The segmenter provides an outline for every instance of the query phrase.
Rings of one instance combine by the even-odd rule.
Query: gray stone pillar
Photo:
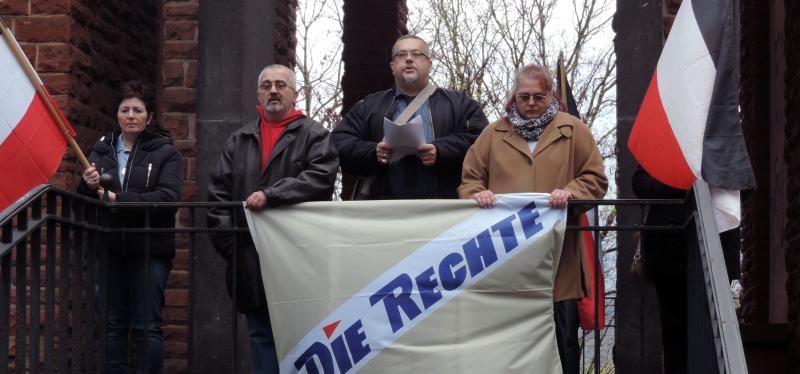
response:
[[[786,140],[784,148],[784,159],[788,166],[787,184],[786,188],[787,206],[787,221],[784,236],[784,248],[786,255],[786,269],[789,274],[786,285],[789,303],[788,314],[789,333],[788,356],[788,373],[800,373],[800,301],[800,243],[800,220],[797,215],[800,210],[800,105],[800,73],[800,23],[796,22],[800,14],[800,3],[793,1],[785,1],[785,42],[784,46],[786,63],[785,90],[785,130]]]
[[[355,103],[368,94],[389,88],[394,84],[389,65],[391,58],[391,48],[396,39],[407,32],[406,24],[407,16],[406,0],[394,0],[377,2],[373,0],[344,0],[343,33],[342,37],[344,44],[342,56],[344,63],[344,72],[342,80],[343,94],[343,113],[347,112]]]
[[[652,77],[662,47],[663,23],[662,0],[646,0],[634,2],[619,0],[612,25],[616,34],[615,47],[617,58],[617,69],[618,161],[617,184],[620,198],[632,198],[631,177],[637,166],[627,146],[628,138],[643,98]],[[635,240],[632,233],[620,232],[618,237],[615,354],[616,372],[621,374],[636,373],[661,373],[660,341],[655,292],[639,275],[629,275]],[[621,226],[641,222],[639,208],[619,207],[618,222]]]
[[[257,118],[256,105],[257,76],[261,69],[272,62],[275,30],[275,2],[259,0],[232,0],[228,1],[200,1],[199,28],[197,99],[197,176],[199,201],[206,201],[210,168],[217,162],[222,144],[229,134],[240,126],[241,122]],[[225,289],[225,263],[210,244],[206,235],[198,235],[191,261],[190,350],[189,372],[232,373],[234,342],[232,327],[234,315],[231,301]],[[249,372],[249,346],[244,319],[239,318],[239,373]],[[205,211],[198,210],[194,218],[196,227],[205,227]]]

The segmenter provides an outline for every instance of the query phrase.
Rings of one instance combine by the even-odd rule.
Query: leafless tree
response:
[[[328,129],[333,129],[341,120],[341,112],[343,97],[341,82],[343,70],[343,63],[341,57],[342,47],[342,14],[343,0],[299,0],[298,4],[296,26],[297,33],[296,66],[298,82],[298,104],[310,118],[315,119]],[[336,201],[341,200],[342,177],[338,172],[332,199]]]
[[[309,0],[298,2],[296,27],[297,31],[297,61],[298,89],[300,96],[297,104],[311,117],[323,124],[326,128],[331,129],[341,120],[342,92],[341,81],[343,66],[341,55],[343,45],[341,40],[342,28],[342,6],[343,0]]]
[[[490,119],[501,117],[514,70],[527,63],[538,63],[548,67],[555,74],[558,51],[565,52],[565,69],[579,107],[581,117],[595,134],[604,157],[613,157],[615,153],[613,145],[616,141],[612,115],[616,104],[613,94],[615,85],[615,57],[611,40],[602,40],[603,33],[608,31],[611,19],[610,0],[572,0],[571,7],[559,6],[556,0],[498,0],[487,2],[460,0],[410,0],[409,29],[429,40],[435,62],[432,77],[441,86],[463,90],[481,103]]]

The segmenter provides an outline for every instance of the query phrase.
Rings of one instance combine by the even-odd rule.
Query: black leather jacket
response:
[[[113,184],[110,190],[116,193],[116,202],[179,202],[183,182],[182,173],[182,158],[165,129],[157,131],[147,131],[141,134],[131,150],[126,169],[125,180],[121,181],[118,176],[118,163],[115,145],[119,132],[110,132],[99,139],[88,158],[89,162],[95,164],[99,173],[110,173],[113,177]],[[112,253],[143,254],[147,237],[149,240],[151,255],[173,258],[175,254],[175,233],[158,233],[144,234],[124,233],[111,236],[110,246]],[[112,213],[111,222],[115,227],[145,228],[145,213],[144,209],[118,208]],[[171,208],[150,209],[150,227],[159,228],[174,228],[176,209]],[[98,197],[95,190],[90,190],[81,177],[77,192],[94,198]]]
[[[432,144],[437,148],[437,159],[432,167],[423,166],[418,156],[407,156],[385,166],[377,163],[376,152],[377,143],[383,139],[383,117],[391,118],[396,110],[395,90],[391,89],[372,94],[355,104],[331,134],[340,157],[343,172],[362,177],[375,176],[371,189],[371,199],[458,198],[457,189],[460,184],[463,160],[467,151],[487,125],[488,121],[479,104],[460,91],[437,88],[428,100],[434,133]]]
[[[244,201],[252,192],[263,190],[267,197],[267,208],[308,201],[331,200],[339,164],[337,153],[330,140],[330,132],[315,121],[303,117],[290,123],[280,136],[273,149],[265,173],[260,173],[262,153],[259,120],[252,121],[233,133],[226,141],[218,163],[211,173],[208,194],[208,201]],[[228,291],[231,292],[233,250],[237,247],[237,306],[242,310],[266,303],[257,255],[249,232],[239,235],[223,233],[210,236],[215,248],[228,261],[227,278]],[[239,227],[245,227],[246,223],[243,208],[239,207],[234,209],[210,209],[207,216],[208,228],[232,228],[235,221]]]

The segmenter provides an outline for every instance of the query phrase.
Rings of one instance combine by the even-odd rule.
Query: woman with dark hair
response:
[[[605,195],[608,182],[604,173],[603,162],[595,140],[588,127],[577,118],[558,111],[559,105],[553,94],[553,80],[542,66],[530,64],[517,70],[512,90],[506,106],[506,115],[486,128],[468,151],[463,164],[462,182],[458,190],[461,198],[474,198],[482,208],[492,208],[495,203],[495,193],[534,192],[550,193],[549,206],[556,208],[565,208],[569,199],[599,199]],[[554,316],[558,349],[564,373],[577,374],[579,370],[578,321],[577,300],[588,294],[587,275],[585,271],[585,260],[577,232],[566,234],[556,275],[553,292],[554,302]],[[568,225],[577,225],[581,212],[571,211],[568,217]]]
[[[175,238],[173,233],[122,233],[112,235],[108,241],[107,318],[106,373],[127,373],[129,331],[132,330],[135,344],[137,373],[163,373],[164,350],[161,311],[164,304],[164,291],[175,253]],[[100,175],[109,173],[113,180],[107,196],[110,202],[179,202],[182,183],[182,157],[174,145],[168,131],[151,121],[155,113],[153,90],[136,80],[122,83],[117,114],[118,127],[102,136],[95,145],[89,157],[92,166],[84,171],[78,189],[79,193],[101,199],[105,191],[100,185]],[[146,210],[121,208],[112,213],[112,224],[117,227],[143,228],[146,222]],[[149,228],[174,228],[176,209],[149,209]]]

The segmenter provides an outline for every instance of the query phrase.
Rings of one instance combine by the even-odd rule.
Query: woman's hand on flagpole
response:
[[[88,187],[93,190],[98,190],[100,187],[100,176],[98,172],[94,163],[92,163],[91,166],[84,171],[82,176],[84,181]]]

